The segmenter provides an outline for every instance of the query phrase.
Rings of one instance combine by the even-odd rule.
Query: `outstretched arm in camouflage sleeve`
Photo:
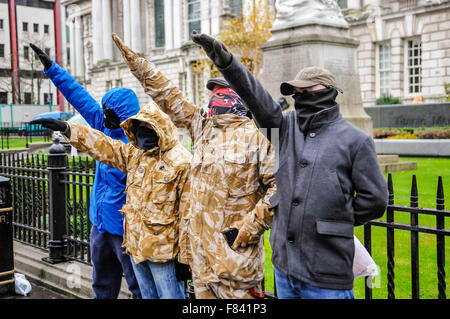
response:
[[[118,169],[124,173],[127,173],[127,163],[131,150],[135,148],[130,144],[126,144],[119,140],[114,139],[95,129],[72,123],[67,123],[70,127],[70,136],[66,138],[70,144],[79,150],[88,154],[95,159],[107,165]]]
[[[122,40],[113,32],[112,37],[129,68],[132,73],[139,81],[144,89],[145,93],[151,97],[171,119],[177,127],[182,128],[191,129],[192,121],[201,118],[201,108],[189,103],[180,90],[158,70],[153,63],[138,55],[122,42]]]
[[[260,180],[266,191],[264,195],[249,214],[244,217],[241,228],[239,226],[239,232],[231,248],[235,250],[240,247],[245,247],[250,244],[254,244],[258,242],[264,231],[270,228],[273,216],[273,210],[269,210],[270,204],[269,200],[276,192],[276,185],[274,173],[275,158],[272,145],[266,140],[264,140],[259,153],[259,170]]]

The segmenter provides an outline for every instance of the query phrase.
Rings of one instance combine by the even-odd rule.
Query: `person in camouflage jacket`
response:
[[[126,202],[120,211],[124,214],[124,239],[123,244],[128,254],[132,256],[133,265],[143,298],[175,298],[184,299],[184,282],[176,280],[175,261],[180,251],[179,242],[179,222],[188,209],[189,188],[187,182],[192,155],[179,143],[177,129],[166,114],[162,112],[155,103],[151,102],[135,115],[122,122],[121,126],[130,142],[127,144],[109,137],[97,130],[80,125],[58,121],[62,123],[60,130],[67,129],[65,133],[70,144],[98,160],[127,174],[126,193]],[[43,120],[37,120],[36,124],[40,124],[51,129],[56,129]],[[153,145],[143,132],[154,132]]]
[[[226,85],[212,84],[213,93],[208,110],[203,117],[202,108],[187,101],[180,90],[175,86],[157,69],[153,63],[139,56],[127,47],[114,33],[113,38],[133,74],[141,83],[146,93],[166,112],[177,127],[189,130],[193,143],[193,155],[190,174],[190,211],[182,222],[183,237],[179,239],[186,247],[190,246],[191,255],[182,261],[190,263],[196,298],[256,298],[262,296],[261,282],[264,276],[264,231],[270,227],[272,216],[269,200],[276,191],[274,175],[274,152],[270,143],[244,111],[238,102],[240,98]],[[236,228],[240,231],[230,248],[222,232],[231,228]],[[220,107],[229,100],[222,98],[228,94],[233,98],[233,104],[229,109]]]

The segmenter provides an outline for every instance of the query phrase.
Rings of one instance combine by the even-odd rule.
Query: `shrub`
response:
[[[442,130],[433,129],[429,129],[427,130],[415,130],[414,133],[416,135],[421,139],[450,139],[450,129]]]
[[[399,133],[399,134],[388,137],[385,139],[416,139],[420,138],[416,135],[409,133],[408,133],[402,132],[404,133]]]
[[[400,133],[400,130],[396,130],[385,129],[381,130],[374,130],[373,133],[373,138],[377,139],[381,139],[396,135]]]
[[[398,104],[402,104],[401,100],[398,98],[393,97],[390,95],[384,95],[382,96],[376,100],[375,104],[377,105],[381,105]]]

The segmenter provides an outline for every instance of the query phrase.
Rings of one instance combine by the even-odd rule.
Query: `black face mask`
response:
[[[120,128],[120,124],[121,122],[119,117],[113,110],[108,108],[104,108],[103,112],[104,120],[104,124],[106,128],[111,129],[111,130]]]
[[[334,106],[336,103],[335,99],[338,93],[337,90],[332,87],[328,87],[323,89],[315,91],[307,92],[300,93],[300,92],[294,94],[293,97],[295,104],[294,104],[297,114],[301,130],[305,132],[309,130],[309,126],[313,116],[317,113],[323,110]]]
[[[138,126],[135,133],[135,136],[137,140],[138,147],[144,150],[148,150],[158,146],[159,137],[155,131],[147,127],[143,126]]]

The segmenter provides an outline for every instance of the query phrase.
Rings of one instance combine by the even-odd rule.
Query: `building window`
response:
[[[123,84],[122,79],[116,79],[115,82],[115,87],[123,87]]]
[[[53,93],[44,93],[44,103],[47,104],[53,104]]]
[[[157,47],[161,47],[165,46],[165,40],[164,9],[164,0],[155,0],[155,46]]]
[[[44,32],[45,34],[49,34],[49,25],[44,25]]]
[[[6,92],[0,92],[0,104],[7,104],[8,93]]]
[[[23,49],[23,55],[25,60],[29,60],[29,48],[28,46],[24,46]]]
[[[24,104],[29,104],[33,103],[31,101],[31,96],[32,96],[30,92],[25,92],[24,95]]]
[[[107,82],[106,80],[106,91],[109,91],[113,86],[113,82],[112,80],[108,80]]]
[[[420,93],[422,88],[421,65],[422,60],[421,59],[421,39],[414,39],[412,40],[408,40],[407,53],[407,67],[408,89],[408,93]]]
[[[231,13],[234,15],[241,15],[242,11],[242,0],[230,0]]]
[[[50,58],[50,48],[45,48],[44,51]]]
[[[379,90],[380,96],[390,95],[390,88],[391,66],[391,48],[390,43],[384,43],[379,45],[378,58],[379,62],[378,66],[379,78]]]
[[[342,9],[347,9],[348,7],[348,5],[347,0],[338,0],[337,2],[338,6]]]
[[[1,58],[5,57],[5,55],[4,44],[0,44],[0,56]]]
[[[191,37],[192,31],[197,30],[200,34],[201,30],[201,17],[200,4],[200,0],[188,0],[188,4],[187,2],[188,8],[188,25],[189,39],[191,39]]]
[[[23,31],[27,32],[28,30],[28,23],[27,22],[23,22],[22,25],[22,27]]]
[[[39,24],[35,23],[33,25],[33,30],[35,33],[39,32]]]
[[[67,60],[67,64],[70,65],[71,65],[71,61],[70,48],[66,48]]]
[[[1,19],[0,20],[0,29],[3,29],[3,21],[5,20]]]

